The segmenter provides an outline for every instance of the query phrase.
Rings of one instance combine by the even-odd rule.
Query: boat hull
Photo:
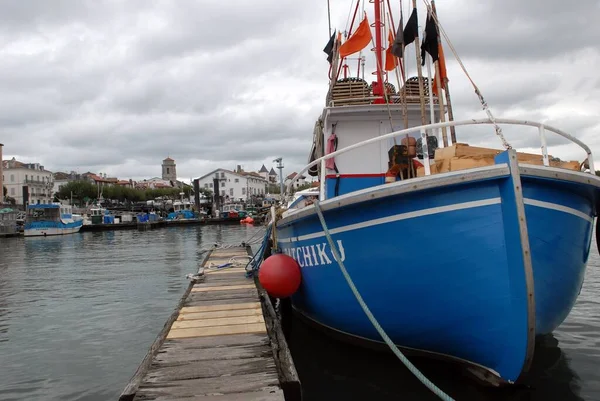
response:
[[[39,222],[28,224],[24,229],[24,237],[44,236],[63,235],[71,234],[79,232],[83,224],[83,220],[70,223],[44,222]]]
[[[596,189],[584,184],[524,176],[523,183],[527,238],[530,244],[534,286],[528,284],[527,273],[515,250],[523,251],[524,243],[514,236],[517,217],[510,209],[506,186],[511,173],[490,178],[474,179],[467,184],[440,184],[425,190],[393,192],[393,184],[345,196],[336,204],[323,202],[323,214],[345,266],[365,302],[388,336],[400,346],[446,356],[480,366],[504,381],[513,382],[519,379],[532,353],[531,333],[544,334],[553,331],[570,312],[581,288],[590,247]],[[344,278],[329,246],[316,213],[310,207],[296,218],[292,215],[278,223],[278,243],[282,250],[297,260],[302,270],[302,285],[292,299],[295,309],[318,324],[350,336],[374,342],[382,342],[381,337],[364,313]]]

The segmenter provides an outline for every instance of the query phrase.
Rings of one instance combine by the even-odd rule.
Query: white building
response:
[[[46,170],[38,163],[22,163],[14,159],[3,161],[3,177],[4,185],[8,191],[7,196],[15,199],[17,204],[42,204],[51,203],[53,198],[53,177],[51,172]]]
[[[263,196],[266,192],[267,181],[257,173],[250,173],[241,171],[239,167],[237,172],[224,169],[217,169],[203,176],[198,179],[199,187],[207,189],[215,193],[214,182],[215,177],[219,179],[218,188],[219,195],[230,201],[245,201],[254,196]]]
[[[302,175],[295,181],[293,185],[293,189],[297,189],[307,183],[305,182],[306,177]],[[297,174],[298,173],[294,172],[289,175],[286,178],[284,182],[284,187],[288,187],[287,186],[291,180],[295,178]]]
[[[74,170],[69,173],[59,172],[53,173],[53,191],[52,189],[53,194],[57,194],[62,188],[64,186],[72,182],[78,181],[83,179],[83,177],[75,172]]]

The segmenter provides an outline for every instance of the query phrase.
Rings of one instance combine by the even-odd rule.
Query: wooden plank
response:
[[[277,375],[274,373],[257,373],[241,375],[234,375],[230,376],[182,380],[175,383],[150,383],[143,385],[143,389],[146,396],[159,395],[171,397],[192,397],[196,396],[222,394],[229,396],[230,394],[269,390],[275,391],[279,389],[277,381]],[[220,398],[224,401],[228,398]]]
[[[252,282],[242,274],[240,275],[238,271],[238,275],[214,275],[209,279],[207,279],[207,274],[202,281],[197,281],[195,288],[208,287],[222,286],[233,285],[240,285],[247,284]]]
[[[223,304],[211,305],[204,305],[189,307],[183,307],[180,313],[194,313],[212,311],[223,311],[230,310],[245,309],[256,308],[261,306],[260,302],[242,302],[240,303]]]
[[[205,275],[209,274],[213,275],[228,274],[237,274],[244,275],[245,273],[245,268],[243,267],[231,267],[233,268],[217,269],[208,269],[204,271]]]
[[[250,316],[262,316],[262,311],[260,308],[261,307],[253,309],[243,309],[229,310],[213,311],[194,313],[180,313],[176,321],[207,319],[222,318],[227,317]]]
[[[248,333],[246,334],[240,334],[224,336],[210,336],[181,339],[169,339],[164,342],[164,347],[184,347],[190,350],[202,350],[210,348],[222,348],[248,345],[259,344],[259,343],[269,345],[269,338],[260,333]]]
[[[239,299],[245,299],[250,298],[254,301],[258,297],[256,288],[247,288],[245,289],[234,290],[226,291],[214,291],[194,292],[192,291],[188,297],[188,301],[192,302],[195,301],[205,301],[218,300],[229,301],[229,303],[234,302]],[[244,302],[243,300],[238,302]]]
[[[261,322],[262,323],[238,324],[226,326],[192,328],[172,329],[166,337],[170,339],[195,337],[210,336],[237,334],[256,333],[262,333],[266,332],[266,328],[265,323]]]
[[[160,366],[173,365],[179,365],[194,361],[230,360],[234,359],[255,358],[261,357],[268,358],[272,356],[271,351],[267,344],[261,342],[248,345],[206,348],[199,350],[196,348],[189,348],[184,344],[191,339],[183,339],[177,344],[164,345],[156,356],[155,360]]]
[[[226,291],[246,289],[252,289],[256,288],[254,284],[230,285],[215,286],[208,284],[197,284],[193,286],[192,292],[198,292],[221,291]]]
[[[248,253],[243,249],[238,249],[240,250],[235,249],[231,249],[229,250],[217,250],[213,253],[213,257],[223,257],[240,256],[244,257],[248,256]]]
[[[216,286],[221,285],[235,285],[248,284],[248,280],[245,276],[229,275],[214,275],[210,277],[211,278],[198,283],[209,283]]]
[[[226,360],[211,360],[209,364],[204,361],[192,361],[188,363],[180,365],[166,365],[164,366],[159,363],[155,365],[155,369],[150,372],[147,378],[147,382],[152,383],[168,382],[176,380],[186,380],[204,378],[213,378],[225,375],[231,376],[265,372],[270,370],[274,370],[274,361],[270,358],[259,357],[255,358],[249,358]]]
[[[240,289],[251,288],[255,288],[253,280],[245,277],[243,274],[224,276],[219,276],[218,274],[210,277],[210,278],[198,283],[194,288],[207,288],[223,286],[227,287],[243,285],[245,287],[237,288],[231,288],[231,290]],[[240,282],[243,284],[233,284],[225,285],[223,284],[231,281]]]
[[[249,295],[249,296],[238,298],[239,297],[234,297],[230,299],[204,299],[201,297],[188,297],[185,304],[186,307],[210,306],[230,304],[249,303],[255,301],[257,297]],[[198,293],[198,295],[204,295],[207,293]]]
[[[208,259],[207,264],[211,263],[214,264],[237,263],[246,265],[249,260],[251,259],[246,256],[248,255],[243,255],[239,254],[241,255],[222,255],[224,256],[219,255],[212,257],[209,261]]]
[[[280,401],[284,399],[282,390],[274,387],[268,387],[267,389],[254,391],[246,391],[242,393],[233,393],[224,395],[220,394],[216,395],[208,395],[190,396],[184,395],[180,397],[175,397],[175,398],[168,393],[168,395],[158,395],[151,398],[138,398],[139,400],[166,401]]]
[[[178,320],[173,323],[172,330],[179,329],[197,328],[206,327],[213,327],[235,325],[244,325],[264,322],[262,315],[256,316],[249,315],[251,316],[238,316],[217,318],[184,320]]]

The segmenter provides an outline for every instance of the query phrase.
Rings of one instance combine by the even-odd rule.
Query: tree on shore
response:
[[[137,202],[159,198],[174,200],[180,199],[181,191],[188,198],[192,191],[192,186],[184,186],[184,188],[174,188],[138,189],[115,185],[110,185],[99,187],[87,181],[74,181],[62,186],[55,196],[59,199],[64,200],[69,200],[73,198],[74,203],[82,205],[86,202],[98,199],[99,193],[104,199],[125,202]]]

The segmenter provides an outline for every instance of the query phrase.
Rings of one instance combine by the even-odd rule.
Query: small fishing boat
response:
[[[419,41],[416,2],[406,25],[402,16],[397,32],[392,17],[401,14],[386,1],[374,1],[371,17],[366,14],[345,41],[334,31],[326,48],[331,76],[324,109],[315,126],[310,162],[296,177],[306,172],[319,178],[318,200],[296,204],[281,213],[272,212],[275,250],[293,257],[301,267],[302,283],[291,299],[294,310],[309,321],[341,337],[371,346],[384,345],[382,332],[400,349],[460,362],[479,378],[494,385],[514,383],[525,378],[534,354],[535,336],[551,333],[566,319],[577,299],[583,283],[600,197],[600,178],[595,175],[592,153],[586,144],[559,129],[535,122],[494,117],[476,85],[472,83],[488,118],[459,121],[453,120],[441,38],[450,43],[439,23],[433,1],[429,4],[423,43]],[[564,162],[549,155],[545,137],[553,133],[582,148],[582,161]],[[507,142],[501,127],[508,125],[524,136],[531,134],[539,138],[539,154],[518,152]],[[362,63],[348,63],[349,56],[371,46],[375,60],[372,84],[364,81],[364,64],[354,77],[351,67]],[[501,149],[484,148],[457,142],[456,132],[466,126],[478,132],[480,138],[497,136]],[[406,64],[413,45],[422,47],[413,52],[417,77],[405,78]],[[435,81],[422,75],[421,64],[434,62]],[[398,91],[391,82],[397,78]]]
[[[308,188],[303,190],[297,191],[293,194],[293,198],[289,203],[288,201],[287,209],[302,208],[310,205],[313,201],[319,197],[319,188]]]
[[[35,236],[39,236],[62,235],[75,233],[79,231],[83,224],[83,219],[79,216],[73,216],[71,205],[63,205],[59,203],[52,203],[50,204],[38,204],[28,205],[24,229],[24,234],[26,237]]]

